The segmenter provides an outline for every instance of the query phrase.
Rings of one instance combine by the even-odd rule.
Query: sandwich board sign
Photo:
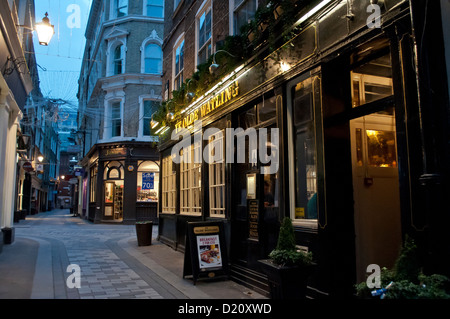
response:
[[[209,222],[188,222],[187,227],[185,253],[183,272],[183,277],[192,276],[195,285],[197,280],[202,279],[211,279],[224,276],[228,278],[228,261],[223,222],[211,221]]]

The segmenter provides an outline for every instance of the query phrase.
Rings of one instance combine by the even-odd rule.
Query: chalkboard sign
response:
[[[183,273],[183,277],[192,276],[195,285],[197,280],[202,279],[213,279],[221,277],[228,277],[228,261],[226,243],[225,239],[223,222],[188,222],[187,227],[185,253]]]
[[[249,238],[251,239],[258,240],[259,238],[258,228],[259,210],[259,205],[258,200],[249,200],[248,203],[249,214],[248,218],[249,224],[248,222],[249,230]]]

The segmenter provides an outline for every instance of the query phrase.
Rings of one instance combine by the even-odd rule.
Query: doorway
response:
[[[124,176],[123,163],[120,161],[110,161],[106,166],[104,176],[104,203],[103,220],[113,221],[120,222],[123,220],[123,212],[124,190]]]
[[[356,271],[357,282],[365,281],[367,268],[370,264],[376,264],[382,267],[392,268],[400,250],[402,237],[401,224],[398,161],[394,102],[393,97],[392,73],[390,53],[373,58],[351,71],[352,103],[353,108],[358,108],[362,116],[350,120],[351,155],[354,209]]]

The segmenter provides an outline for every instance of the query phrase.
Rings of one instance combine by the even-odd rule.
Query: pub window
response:
[[[224,131],[221,131],[209,137],[209,152],[208,170],[209,176],[209,192],[210,214],[211,217],[225,217],[225,167],[224,144]]]
[[[310,78],[299,83],[292,88],[292,121],[294,149],[294,210],[293,215],[295,220],[317,219],[317,181],[316,150],[314,114],[314,99],[313,95],[315,82]]]
[[[174,164],[171,155],[162,158],[162,197],[161,195],[162,201],[162,213],[170,213],[174,214],[176,211],[176,197],[177,193],[176,184],[176,172]]]
[[[200,215],[202,211],[201,190],[201,143],[194,143],[180,152],[181,157],[180,170],[180,213],[183,214]]]
[[[151,161],[140,161],[138,170],[137,175],[137,201],[142,202],[158,202],[159,178],[159,168],[158,163]]]
[[[351,71],[352,99],[352,106],[357,107],[367,103],[373,102],[389,96],[393,95],[392,71],[390,54],[387,54],[374,59],[355,68]]]
[[[397,163],[396,140],[395,131],[389,129],[395,121],[394,116],[394,107],[391,106],[375,112],[370,116],[363,117],[363,127],[355,127],[356,164],[361,167],[365,161],[368,167],[396,167]],[[376,57],[372,58],[368,61],[364,61],[352,69],[351,74],[351,79],[352,107],[361,107],[365,104],[369,103],[373,103],[393,96],[393,87],[391,57],[389,53]]]

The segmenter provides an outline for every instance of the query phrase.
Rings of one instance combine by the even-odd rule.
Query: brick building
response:
[[[160,135],[161,175],[159,240],[179,250],[186,250],[187,222],[223,222],[232,278],[266,294],[270,286],[258,260],[266,258],[276,244],[280,222],[286,217],[292,218],[298,248],[312,252],[318,267],[308,282],[308,295],[317,298],[350,298],[355,294],[354,285],[365,280],[368,264],[392,268],[407,235],[416,241],[423,272],[449,274],[450,249],[447,230],[449,204],[449,129],[448,40],[448,1],[392,0],[386,1],[314,0],[303,1],[287,0],[258,1],[254,0],[170,0],[166,2],[163,75],[165,109],[168,115],[156,116],[168,128]],[[181,146],[170,137],[182,128],[188,142],[181,148],[182,154],[196,155],[210,145],[216,154],[224,154],[235,145],[224,145],[224,131],[227,127],[270,131],[273,139],[255,147],[245,143],[245,162],[231,161],[172,161],[174,146]],[[280,165],[274,174],[264,157],[255,158],[269,145]],[[224,49],[238,59],[224,61]],[[205,266],[202,273],[215,275]],[[201,128],[192,122],[202,119]]]

